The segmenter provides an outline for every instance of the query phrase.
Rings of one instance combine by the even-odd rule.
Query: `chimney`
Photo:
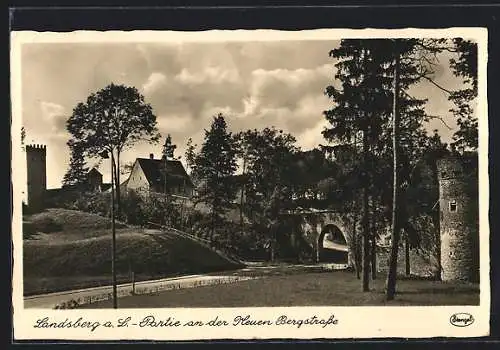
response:
[[[154,159],[154,154],[152,153],[150,153],[149,157],[150,159]]]

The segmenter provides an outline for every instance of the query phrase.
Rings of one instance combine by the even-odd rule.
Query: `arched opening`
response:
[[[319,238],[318,244],[319,262],[326,262],[343,264],[347,264],[348,260],[348,247],[346,239],[342,232],[336,225],[332,224],[328,224],[323,228]]]

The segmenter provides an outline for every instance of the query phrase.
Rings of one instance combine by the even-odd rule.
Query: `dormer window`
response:
[[[457,210],[457,202],[454,200],[453,200],[449,202],[449,211],[452,212],[456,212]]]

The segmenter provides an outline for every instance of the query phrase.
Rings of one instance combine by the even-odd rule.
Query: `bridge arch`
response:
[[[348,254],[349,251],[348,246],[348,239],[343,229],[342,225],[336,222],[327,222],[321,226],[317,240],[317,262],[327,262],[347,264],[349,259]]]
[[[303,209],[286,212],[284,215],[297,219],[298,231],[313,250],[314,254],[313,258],[317,262],[328,262],[352,265],[353,261],[352,251],[350,253],[348,247],[351,247],[351,241],[353,225],[351,221],[344,215],[332,210],[316,210],[311,208],[309,209]]]

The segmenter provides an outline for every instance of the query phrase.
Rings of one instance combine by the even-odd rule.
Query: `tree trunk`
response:
[[[398,217],[399,193],[398,156],[399,111],[399,103],[398,98],[399,94],[400,64],[400,59],[398,50],[396,50],[395,59],[393,103],[393,128],[392,132],[393,148],[393,188],[392,223],[391,248],[390,255],[389,268],[386,286],[386,300],[393,300],[395,295],[396,289],[397,263],[400,230],[399,226]]]
[[[216,206],[212,205],[211,218],[211,222],[210,239],[210,240],[213,245],[213,241],[215,229],[215,207]]]
[[[377,241],[376,228],[374,210],[374,205],[373,196],[372,199],[372,210],[371,212],[372,216],[372,220],[370,220],[371,230],[371,268],[372,278],[374,281],[377,277],[377,258],[376,253],[377,255],[376,246],[376,239]]]
[[[117,205],[116,194],[116,183],[117,179],[116,174],[116,159],[115,159],[113,151],[111,151],[111,160],[110,158],[111,166],[111,185],[113,197],[114,197],[112,206],[115,211],[115,217],[116,215],[116,209]]]
[[[441,247],[440,242],[441,244],[440,220],[440,211],[441,209],[438,205],[438,210],[434,211],[432,217],[432,221],[434,225],[434,230],[435,234],[434,239],[434,248],[433,252],[435,261],[437,262],[437,266],[435,271],[434,278],[437,280],[441,280],[441,272],[442,268],[441,263]],[[435,183],[438,183],[437,168],[435,160],[433,163],[433,169],[434,179]]]
[[[405,272],[406,276],[410,276],[411,272],[410,259],[410,250],[409,237],[407,232],[405,235]]]
[[[315,242],[315,261],[316,265],[317,263],[318,265],[321,260],[320,251],[320,239],[319,241],[320,232],[318,235],[317,229],[316,227],[314,231],[316,235]]]
[[[164,179],[163,188],[163,205],[165,211],[167,207],[168,198],[167,200],[167,160],[166,155],[164,159],[163,170],[163,175]],[[166,212],[164,212],[163,215],[165,223],[166,226],[167,224],[167,219],[171,220],[170,219],[172,218],[167,217]]]
[[[352,241],[353,248],[354,268],[355,268],[356,274],[357,279],[361,279],[360,270],[359,260],[358,237],[356,232],[357,226],[356,220],[357,221],[356,211],[354,209],[353,226],[353,243]]]
[[[184,218],[185,204],[185,200],[183,199],[181,200],[180,215],[180,220],[179,225],[181,230],[184,230]]]
[[[271,263],[274,263],[275,259],[275,251],[276,239],[276,235],[274,225],[271,225],[272,234],[271,247]]]
[[[243,210],[244,200],[243,198],[245,190],[245,184],[246,186],[245,179],[246,157],[244,157],[243,160],[243,166],[242,175],[243,181],[241,189],[240,202],[240,227],[242,230],[244,221]]]
[[[362,288],[364,292],[369,291],[370,269],[370,244],[369,213],[368,197],[369,185],[367,164],[368,142],[367,133],[366,128],[363,132],[363,188],[363,220],[362,218],[363,226],[363,273]]]
[[[115,180],[114,182],[115,176],[115,168],[114,170],[115,164],[113,154],[111,151],[112,178],[111,179],[111,215],[112,237],[111,265],[112,275],[112,288],[113,308],[117,310],[117,282],[116,259],[116,241],[115,218],[115,188],[114,190],[115,184]]]
[[[353,241],[354,261],[357,280],[361,279],[361,272],[360,251],[360,246],[359,237],[357,233],[357,224],[358,214],[357,210],[358,208],[356,199],[353,199],[352,205],[353,211]],[[357,150],[357,135],[355,134],[353,135],[354,139],[353,143],[354,147],[356,153]]]
[[[120,152],[118,149],[117,154],[115,171],[116,175],[115,179],[117,181],[115,182],[116,188],[116,197],[117,215],[120,219],[121,217],[121,199],[120,178]]]

